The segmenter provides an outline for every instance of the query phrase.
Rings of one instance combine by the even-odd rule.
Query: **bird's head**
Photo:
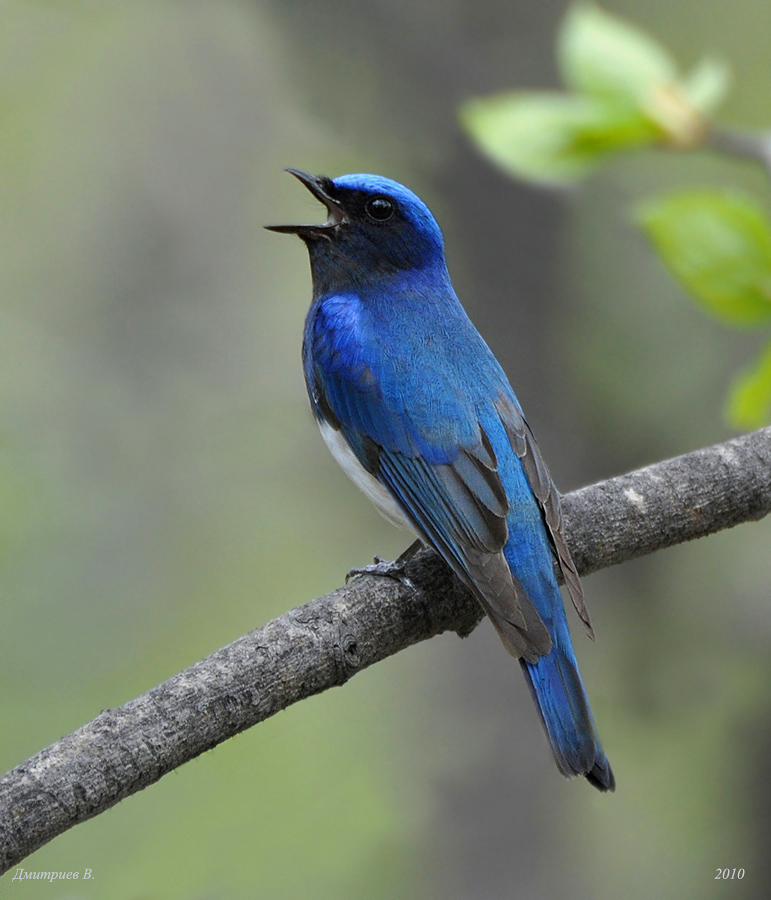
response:
[[[444,266],[443,235],[428,208],[418,196],[397,182],[384,177],[366,174],[349,174],[334,179],[309,174],[295,169],[287,169],[327,208],[328,218],[323,224],[265,226],[274,231],[298,235],[308,245],[316,291],[362,285],[396,273]]]

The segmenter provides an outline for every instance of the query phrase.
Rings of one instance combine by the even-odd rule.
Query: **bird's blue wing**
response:
[[[564,533],[564,526],[559,495],[540,452],[535,438],[516,401],[510,393],[504,391],[496,398],[495,407],[514,451],[519,459],[529,487],[539,504],[554,560],[559,569],[574,607],[588,635],[595,639],[577,570],[571,556]]]
[[[532,662],[551,648],[551,638],[523,585],[512,571],[504,553],[509,534],[506,516],[508,507],[503,502],[490,509],[487,498],[501,494],[502,487],[496,468],[481,468],[485,465],[469,451],[461,451],[455,462],[448,464],[430,464],[422,456],[408,457],[398,452],[380,451],[376,476],[388,488],[424,540],[436,549],[475,595],[485,610],[511,653]]]

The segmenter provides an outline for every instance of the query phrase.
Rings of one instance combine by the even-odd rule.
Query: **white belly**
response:
[[[331,453],[343,470],[384,516],[393,524],[415,534],[414,529],[396,502],[387,490],[379,481],[366,471],[356,457],[340,431],[334,429],[326,423],[318,422],[321,434]]]

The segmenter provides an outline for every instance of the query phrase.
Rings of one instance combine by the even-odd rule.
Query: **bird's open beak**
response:
[[[280,233],[296,234],[302,237],[329,237],[330,230],[348,220],[338,200],[330,195],[331,180],[324,176],[316,176],[294,168],[287,168],[286,171],[293,175],[321,202],[326,206],[328,214],[327,220],[321,224],[283,225],[269,225],[264,228]]]

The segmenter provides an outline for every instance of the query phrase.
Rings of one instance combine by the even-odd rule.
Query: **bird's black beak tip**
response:
[[[339,201],[328,193],[332,184],[331,179],[321,176],[310,174],[302,170],[291,167],[286,167],[285,171],[297,178],[309,191],[315,198],[325,205],[329,214],[328,221],[320,225],[268,225],[264,227],[268,230],[279,233],[296,234],[302,237],[306,236],[326,234],[331,226],[337,225],[346,220],[345,216],[340,207]]]
[[[312,182],[317,180],[317,176],[315,176],[302,170],[292,167],[285,167],[284,171],[292,175],[305,184]]]
[[[264,225],[263,229],[278,233],[285,233],[292,234],[296,233],[299,226],[289,225]]]

